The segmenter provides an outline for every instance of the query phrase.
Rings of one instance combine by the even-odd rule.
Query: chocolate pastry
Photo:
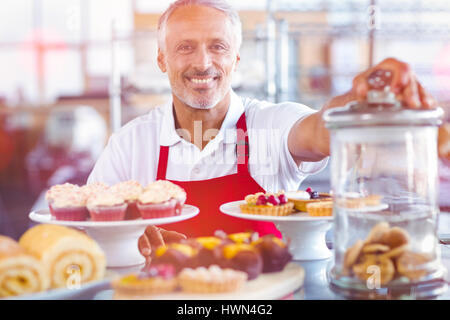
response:
[[[195,248],[189,245],[181,243],[172,243],[165,246],[158,247],[152,260],[151,265],[165,264],[172,265],[175,269],[178,274],[181,270],[186,267],[195,268],[197,263],[197,258],[198,250]]]
[[[253,246],[249,244],[228,244],[221,247],[221,252],[223,256],[220,260],[219,265],[224,268],[229,268],[246,272],[248,276],[248,280],[254,279],[262,272],[263,266],[263,261],[261,256],[257,250]]]
[[[279,239],[274,235],[265,235],[256,241],[252,243],[262,256],[263,264],[263,273],[276,272],[283,270],[287,263],[292,260],[292,256],[289,251],[287,245],[283,241]]]

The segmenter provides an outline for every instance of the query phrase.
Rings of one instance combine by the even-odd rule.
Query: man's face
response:
[[[166,46],[165,52],[160,49],[158,56],[158,64],[162,71],[168,73],[173,93],[180,101],[194,108],[201,109],[207,109],[211,108],[224,99],[231,87],[231,77],[239,59],[239,55],[231,22],[224,12],[204,6],[187,6],[176,9],[167,21],[165,42]]]

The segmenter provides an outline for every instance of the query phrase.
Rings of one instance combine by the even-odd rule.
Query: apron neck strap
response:
[[[246,122],[245,111],[239,119],[236,125],[237,133],[237,141],[236,148],[237,164],[238,174],[248,173],[248,167],[249,149],[248,136]],[[157,175],[156,180],[166,180],[166,175],[167,167],[169,151],[169,146],[160,146],[159,160],[158,163]]]

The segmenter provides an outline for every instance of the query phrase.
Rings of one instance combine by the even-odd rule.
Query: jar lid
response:
[[[441,124],[444,112],[441,108],[431,109],[409,109],[402,106],[401,102],[397,100],[394,93],[390,91],[390,85],[392,78],[392,72],[385,70],[376,70],[368,77],[369,90],[367,96],[367,100],[360,102],[354,101],[349,103],[345,106],[331,109],[326,111],[323,117],[326,127],[332,129],[343,127],[359,127],[382,126],[437,126]]]

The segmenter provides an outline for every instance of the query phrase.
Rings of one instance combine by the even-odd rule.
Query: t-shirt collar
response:
[[[225,143],[236,143],[236,124],[242,114],[245,110],[242,100],[232,89],[230,92],[230,106],[218,134],[214,140],[218,143],[222,141]],[[160,145],[165,146],[171,146],[182,141],[182,138],[177,133],[175,127],[173,108],[173,101],[171,97],[162,107],[163,113],[160,141]]]

